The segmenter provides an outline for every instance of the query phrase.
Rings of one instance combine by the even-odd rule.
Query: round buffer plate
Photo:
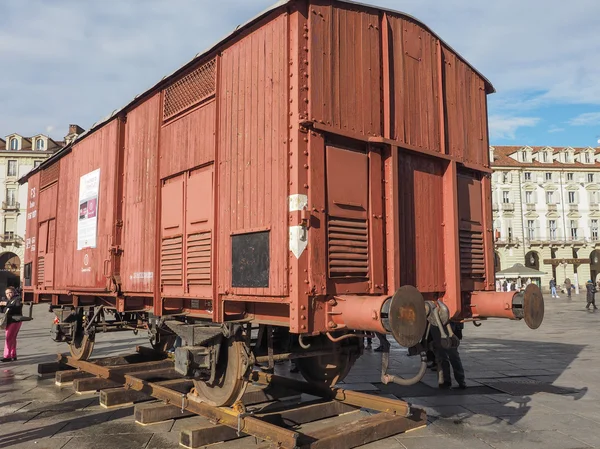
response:
[[[427,324],[426,310],[423,296],[415,287],[406,285],[400,288],[394,295],[391,301],[389,313],[389,320],[391,331],[396,341],[402,346],[407,348],[414,346],[420,342],[425,332]]]
[[[536,329],[540,327],[544,317],[544,303],[543,296],[539,287],[535,284],[531,284],[525,289],[524,296],[523,305],[524,319],[528,327],[532,329]]]

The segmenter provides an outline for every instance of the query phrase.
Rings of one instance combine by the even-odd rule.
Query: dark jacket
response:
[[[587,297],[588,300],[593,300],[594,298],[594,294],[596,293],[596,289],[594,284],[592,283],[586,283]]]
[[[5,313],[8,309],[8,318],[7,325],[17,321],[12,318],[15,316],[22,316],[22,301],[20,296],[14,296],[11,300],[7,300],[4,296],[0,302],[8,301],[6,306],[0,306],[0,313]]]
[[[550,286],[550,288],[556,287],[556,281],[553,279],[551,279],[549,284]]]

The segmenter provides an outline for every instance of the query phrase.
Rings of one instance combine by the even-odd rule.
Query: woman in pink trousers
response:
[[[22,305],[21,298],[13,287],[8,287],[5,291],[6,297],[0,300],[0,313],[4,313],[8,311],[7,318],[8,318],[5,333],[5,341],[4,356],[1,361],[6,362],[17,361],[17,336],[23,322],[15,320],[15,317],[22,316]]]

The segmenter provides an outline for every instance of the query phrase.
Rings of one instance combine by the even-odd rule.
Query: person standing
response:
[[[6,297],[0,301],[0,313],[7,313],[7,322],[5,330],[5,340],[4,357],[0,360],[3,362],[17,361],[17,336],[22,324],[22,322],[17,319],[18,316],[22,316],[22,302],[14,287],[8,287],[5,291]]]
[[[443,348],[441,344],[441,333],[438,327],[432,326],[431,331],[433,338],[433,344],[435,351],[435,355],[438,367],[438,386],[442,389],[447,389],[452,386],[451,375],[451,368],[454,373],[454,377],[458,384],[458,389],[466,389],[466,383],[464,369],[457,347],[462,337],[463,324],[451,322],[450,325],[454,335],[450,338],[459,340],[449,348]]]
[[[556,281],[553,277],[550,281],[550,287],[552,298],[559,298],[558,293],[557,295]]]
[[[594,284],[590,279],[586,284],[586,301],[587,299],[586,309],[589,310],[590,305],[593,305],[593,310],[597,310],[598,308],[595,303],[595,297],[596,289]]]
[[[570,278],[566,278],[568,279],[565,279],[565,286],[567,293],[568,298],[570,301],[571,297],[571,292],[572,286]]]

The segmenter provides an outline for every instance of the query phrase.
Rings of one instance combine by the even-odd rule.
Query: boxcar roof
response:
[[[18,180],[20,184],[26,183],[30,176],[50,165],[70,152],[73,145],[79,141],[92,133],[124,111],[128,109],[142,98],[153,92],[162,86],[168,81],[176,76],[199,60],[207,56],[223,44],[236,36],[272,12],[287,5],[297,0],[279,0],[278,2],[245,23],[236,27],[233,31],[209,48],[202,52],[197,54],[188,62],[170,74],[164,77],[156,84],[142,93],[135,96],[131,101],[121,108],[115,110],[109,115],[92,125],[90,129],[79,135],[76,140],[64,147],[31,171]],[[476,73],[483,79],[486,85],[486,90],[490,93],[494,93],[495,89],[489,80],[476,69],[465,59],[424,23],[410,15],[403,12],[364,3],[348,0],[330,0],[332,4],[338,3],[351,5],[374,9],[399,15],[417,23],[438,39],[449,49],[453,52]]]

